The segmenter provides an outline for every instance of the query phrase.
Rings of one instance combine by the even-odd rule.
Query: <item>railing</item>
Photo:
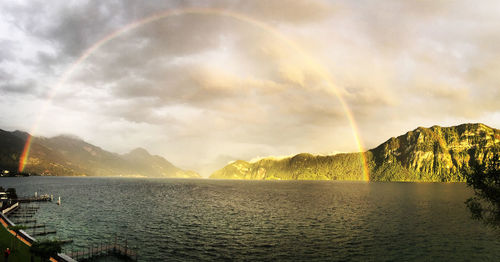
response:
[[[117,244],[115,236],[115,240],[114,244],[102,244],[98,246],[92,246],[87,249],[79,251],[63,253],[60,253],[50,259],[51,261],[64,262],[69,262],[86,261],[101,256],[112,255],[122,257],[136,262],[138,257],[137,253],[129,248],[126,240],[124,245]],[[11,226],[16,226],[6,215],[15,210],[19,207],[19,202],[17,202],[0,211],[0,224],[8,229]],[[23,230],[18,230],[16,237],[29,246],[30,246],[37,240],[28,234]],[[50,201],[44,196],[36,199],[24,199],[23,202],[42,201]],[[36,220],[24,220],[23,222],[36,222]],[[32,226],[33,229],[37,226]],[[70,242],[67,240],[63,242]],[[15,214],[13,217],[17,217]]]
[[[17,235],[16,237],[27,245],[30,246],[37,240],[28,234],[23,230],[19,230]],[[0,214],[0,222],[7,230],[9,226],[14,226],[16,225],[3,214],[7,213],[4,208]],[[55,259],[50,261],[67,262],[76,262],[75,260],[69,257],[64,254],[59,254],[56,256],[52,258]],[[18,201],[15,204],[10,207],[8,208],[10,208],[15,205],[19,205]]]
[[[110,256],[108,255],[123,257],[136,262],[138,257],[136,252],[132,250],[127,246],[127,242],[125,242],[125,245],[120,245],[115,243],[111,244],[101,244],[96,246],[92,246],[82,250],[68,252],[64,253],[77,261],[85,261],[93,259],[97,257],[104,256]]]
[[[5,215],[18,208],[19,206],[19,202],[17,202],[13,204],[9,207],[2,210],[2,214],[6,214]]]

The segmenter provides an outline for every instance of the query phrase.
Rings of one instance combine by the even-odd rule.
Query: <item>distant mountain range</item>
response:
[[[500,160],[500,130],[481,124],[463,124],[458,126],[446,127],[435,126],[428,128],[420,127],[396,138],[391,138],[377,147],[365,152],[366,159],[371,181],[434,181],[445,182],[464,181],[464,175],[479,166],[490,167]],[[196,172],[183,170],[175,166],[162,157],[149,154],[145,149],[139,148],[122,155],[109,152],[75,137],[62,135],[50,138],[40,137],[32,137],[31,151],[24,172],[44,175],[67,176],[134,176],[157,177],[200,178]],[[266,158],[253,162],[238,160],[213,173],[210,178],[224,179],[291,180],[364,180],[363,167],[360,153],[345,153],[325,156],[303,153],[291,157],[279,159],[273,158]],[[29,134],[21,131],[8,132],[0,129],[0,169],[17,170],[21,154]],[[500,169],[496,166],[492,168]]]
[[[200,176],[196,172],[183,170],[175,166],[162,157],[150,154],[144,149],[138,148],[127,154],[120,155],[115,153],[109,152],[75,137],[62,135],[50,138],[38,137],[32,137],[32,142],[29,157],[24,172],[44,175],[67,176],[132,176],[186,178],[199,178]],[[19,161],[21,154],[29,134],[21,131],[8,132],[0,129],[0,168],[14,171],[18,169]]]
[[[500,158],[500,130],[481,124],[463,124],[458,126],[446,127],[434,126],[430,128],[420,127],[396,138],[391,138],[374,149],[368,150],[365,154],[371,181],[426,181],[447,182],[464,181],[464,175],[479,166],[490,167]],[[267,158],[254,162],[238,160],[213,173],[209,178],[226,179],[257,179],[269,180],[273,179],[288,180],[364,180],[363,165],[359,153],[349,153],[324,156],[303,153],[292,157],[277,160],[272,158]],[[500,169],[496,165],[495,169]]]

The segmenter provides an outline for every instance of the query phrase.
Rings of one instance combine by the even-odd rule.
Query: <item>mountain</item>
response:
[[[170,174],[170,177],[191,178],[198,178],[202,176],[193,171],[188,171],[182,170],[176,167],[168,161],[162,157],[154,155],[150,155],[144,148],[138,148],[123,156],[123,158],[142,170],[146,173],[155,176],[165,176],[162,174]]]
[[[396,138],[391,138],[374,149],[368,150],[365,154],[371,181],[438,181],[442,182],[465,181],[464,175],[479,166],[492,166],[494,161],[500,159],[500,130],[489,127],[483,124],[463,124],[458,126],[446,127],[435,126],[428,128],[420,127]],[[226,179],[243,179],[322,180],[364,180],[363,166],[360,153],[348,153],[325,156],[317,156],[309,154],[301,154],[288,158],[277,160],[269,158],[253,162],[238,160],[213,173],[209,178]]]
[[[38,137],[32,137],[32,141],[28,160],[24,171],[28,173],[34,173],[46,175],[67,176],[135,176],[160,177],[199,178],[198,174],[192,171],[186,171],[176,167],[161,156],[151,155],[144,149],[136,149],[127,154],[122,155],[109,152],[75,137],[66,135],[62,135],[50,138]],[[0,130],[0,168],[15,171],[18,167],[20,157],[26,141],[30,135],[24,132],[18,131],[11,132]]]

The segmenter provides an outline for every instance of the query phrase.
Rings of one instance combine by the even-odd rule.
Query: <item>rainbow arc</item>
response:
[[[316,72],[325,81],[331,92],[337,97],[348,120],[359,152],[363,168],[363,172],[364,180],[369,181],[370,177],[368,165],[364,147],[353,114],[336,86],[327,70],[317,61],[306,52],[296,43],[288,38],[280,32],[267,24],[246,15],[222,9],[210,8],[184,8],[182,9],[176,9],[160,12],[128,24],[104,37],[86,50],[61,76],[56,83],[55,87],[51,91],[30,132],[34,134],[48,106],[56,93],[64,84],[78,67],[97,50],[119,36],[127,32],[159,20],[174,16],[178,16],[190,14],[219,16],[234,19],[251,25],[272,35],[284,43],[303,58],[306,64]],[[27,140],[20,158],[19,165],[19,171],[23,172],[28,159],[31,146],[32,139],[30,135]]]

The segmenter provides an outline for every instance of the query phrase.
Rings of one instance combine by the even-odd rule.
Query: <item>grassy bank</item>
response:
[[[0,248],[1,252],[0,257],[0,261],[4,261],[4,252],[7,247],[10,248],[11,252],[8,262],[27,262],[31,261],[31,255],[28,246],[9,232],[4,226],[0,225]],[[38,257],[34,259],[35,262],[39,262],[42,260]]]

